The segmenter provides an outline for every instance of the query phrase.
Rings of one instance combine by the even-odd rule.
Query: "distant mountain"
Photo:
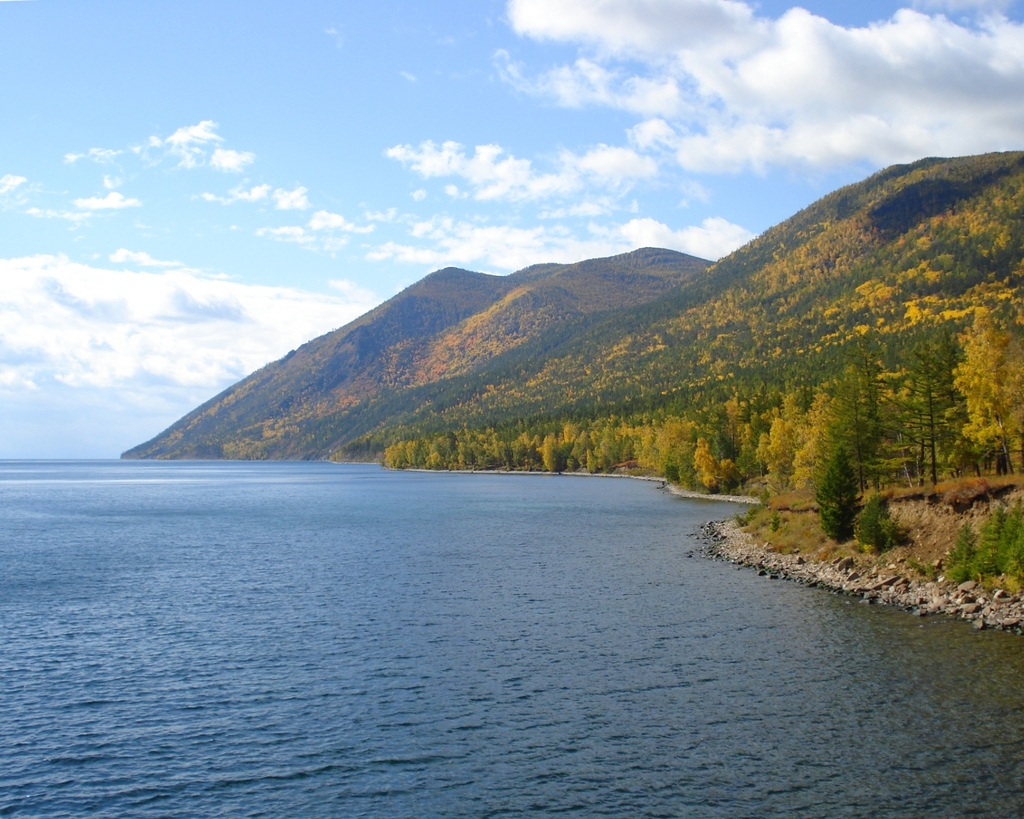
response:
[[[1024,153],[1005,153],[953,159],[934,158],[892,167],[825,197],[713,265],[675,252],[651,249],[567,266],[542,265],[502,278],[448,269],[434,273],[351,325],[315,340],[232,387],[124,457],[319,458],[368,455],[398,438],[567,416],[588,418],[658,412],[696,417],[720,412],[724,401],[738,392],[815,388],[846,366],[853,351],[870,342],[889,369],[897,368],[915,341],[948,329],[959,331],[982,303],[1008,324],[1024,313]]]
[[[709,262],[669,250],[643,249],[628,254],[569,265],[537,265],[507,276],[494,276],[452,268],[436,271],[350,324],[311,341],[211,399],[152,440],[123,454],[127,458],[322,458],[390,419],[389,406],[422,388],[479,372],[498,360],[533,359],[537,350],[550,347],[607,315],[657,299],[705,270]]]

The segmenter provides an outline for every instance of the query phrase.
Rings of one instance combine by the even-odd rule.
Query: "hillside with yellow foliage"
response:
[[[403,324],[401,309],[419,317],[431,312],[412,304],[423,295],[409,291],[353,325],[313,343],[240,383],[128,457],[381,457],[393,467],[626,470],[659,474],[693,488],[715,491],[765,484],[775,491],[816,485],[831,452],[848,451],[861,490],[1024,468],[1024,404],[1019,336],[1024,310],[1024,154],[1007,153],[954,159],[929,159],[890,168],[822,199],[710,267],[668,251],[644,251],[568,267],[540,266],[503,279],[459,272],[452,294],[473,281],[477,297],[434,323]],[[330,382],[346,349],[371,350],[340,382]],[[373,329],[376,347],[359,340]]]

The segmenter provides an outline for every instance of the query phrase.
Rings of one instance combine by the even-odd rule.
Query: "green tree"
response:
[[[826,535],[837,541],[848,540],[853,533],[854,522],[856,515],[858,495],[858,480],[845,449],[840,446],[834,450],[816,494],[821,525]]]
[[[970,523],[964,523],[958,535],[957,541],[948,558],[947,575],[953,582],[959,583],[970,579],[975,573],[975,562],[977,551],[977,538],[975,532]]]
[[[877,473],[879,452],[882,439],[880,367],[876,355],[865,342],[859,346],[853,354],[853,362],[847,368],[842,379],[838,383],[833,407],[836,423],[833,431],[836,449],[848,447],[854,455],[858,485],[861,491],[866,490],[869,482],[878,483]]]
[[[895,521],[891,518],[886,505],[880,494],[875,493],[867,501],[857,519],[855,526],[855,534],[858,542],[864,550],[872,552],[883,552],[898,545],[901,538],[901,534]]]

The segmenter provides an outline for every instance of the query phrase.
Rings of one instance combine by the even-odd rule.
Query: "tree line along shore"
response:
[[[879,558],[896,551],[909,570],[931,581],[942,575],[1016,591],[1024,585],[1024,519],[1018,487],[1024,484],[1024,349],[1018,331],[1024,318],[980,305],[969,311],[970,321],[959,334],[946,327],[916,344],[890,368],[872,334],[866,331],[840,374],[814,389],[739,391],[717,405],[688,414],[653,413],[599,418],[567,417],[417,436],[396,441],[385,449],[382,462],[391,468],[573,472],[659,476],[674,485],[697,493],[755,495],[761,502],[742,519],[745,529],[782,555],[797,549],[807,558],[831,559],[838,552]],[[940,521],[937,509],[951,513]]]

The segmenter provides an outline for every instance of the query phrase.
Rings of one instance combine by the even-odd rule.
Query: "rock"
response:
[[[891,575],[867,586],[866,591],[878,591],[884,588],[891,586],[901,579],[898,575]]]
[[[964,592],[969,592],[974,590],[978,585],[977,581],[970,580],[962,583],[957,587],[959,591]]]
[[[840,560],[835,564],[835,568],[841,571],[845,571],[853,568],[855,564],[855,560],[851,557],[847,557]]]
[[[1010,616],[1001,620],[1000,623],[1004,628],[1010,628],[1018,626],[1021,622],[1021,616]]]
[[[983,619],[975,620],[972,626],[975,630],[985,630],[986,625]]]
[[[981,605],[977,603],[967,603],[959,606],[959,611],[964,614],[973,614],[977,612],[981,609]]]
[[[993,594],[993,598],[996,600],[1003,600],[1008,599],[1012,596],[1005,591],[1001,589],[997,589]]]
[[[796,565],[804,565],[805,561],[803,557],[797,555],[795,562]]]

